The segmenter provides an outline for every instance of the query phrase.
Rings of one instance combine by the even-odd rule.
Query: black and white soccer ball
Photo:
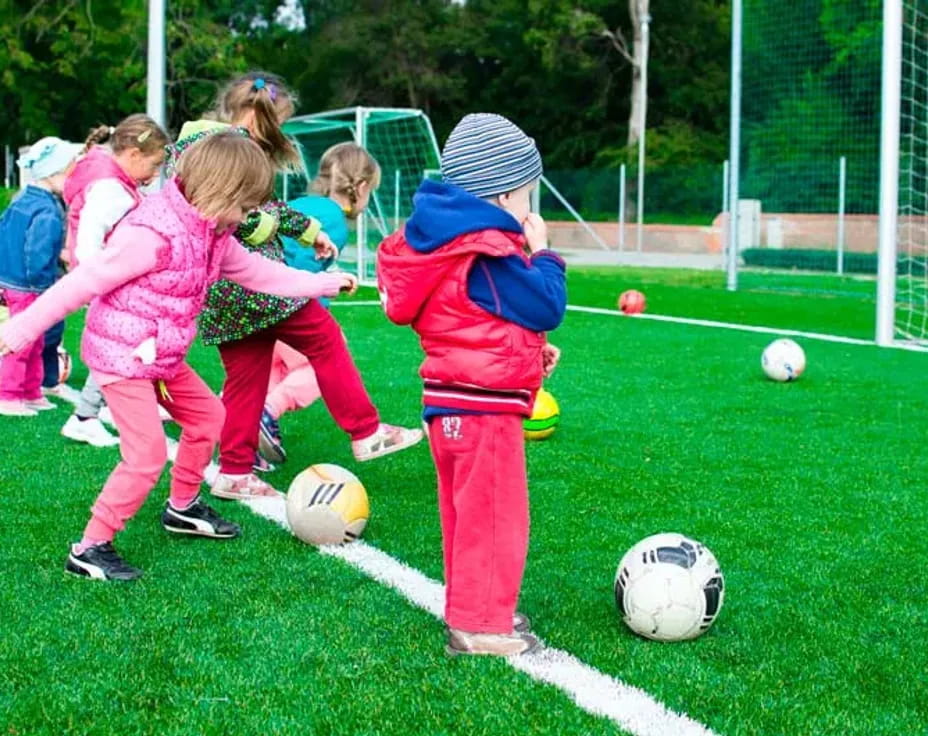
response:
[[[622,619],[631,630],[646,638],[663,641],[678,641],[696,638],[708,630],[718,616],[724,602],[724,579],[718,563],[711,551],[699,542],[677,533],[661,533],[643,539],[626,552],[619,563],[614,584],[615,601]]]

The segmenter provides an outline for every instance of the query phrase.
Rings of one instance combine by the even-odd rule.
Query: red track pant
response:
[[[285,320],[239,340],[221,344],[218,349],[227,374],[221,397],[227,413],[220,440],[220,471],[229,474],[246,474],[252,471],[258,443],[258,425],[266,397],[275,344],[279,340],[306,356],[315,371],[322,397],[336,424],[354,440],[368,437],[376,431],[380,421],[351,356],[341,330],[329,311],[313,300]]]
[[[510,633],[522,580],[527,553],[529,525],[528,496],[522,418],[516,414],[438,416],[431,420],[429,430],[430,445],[438,476],[438,493],[442,532],[446,589],[445,621],[450,627],[470,632]]]

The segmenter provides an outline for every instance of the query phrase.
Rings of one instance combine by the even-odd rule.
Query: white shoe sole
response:
[[[533,653],[542,648],[541,641],[536,641],[521,651],[508,654],[485,651],[472,651],[456,649],[448,643],[445,648],[446,654],[453,657],[462,656],[486,656],[509,657],[520,656]]]
[[[119,439],[115,437],[110,441],[104,441],[96,440],[87,436],[68,433],[67,434],[63,429],[60,434],[64,437],[73,441],[89,445],[100,448],[114,447],[119,445]]]
[[[355,456],[356,461],[361,462],[365,462],[383,457],[412,447],[421,442],[424,437],[423,433],[419,430],[419,436],[413,441],[403,444],[399,444],[384,450],[382,450],[364,457]]]
[[[270,495],[248,494],[242,494],[216,490],[211,488],[210,491],[211,495],[224,500],[239,500],[239,501],[263,498],[270,498],[276,496],[283,496],[284,494],[279,491],[275,491],[275,493]]]

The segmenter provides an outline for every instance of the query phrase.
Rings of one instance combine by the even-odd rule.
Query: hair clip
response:
[[[152,132],[150,128],[137,136],[137,143],[144,143],[150,136]]]
[[[268,86],[269,97],[272,102],[276,102],[277,94],[277,87],[272,84]]]
[[[264,79],[259,77],[259,78],[255,79],[253,83],[253,88],[257,91],[259,91],[265,87],[266,83]]]
[[[113,136],[115,133],[116,129],[113,125],[108,127],[108,132],[109,136]]]

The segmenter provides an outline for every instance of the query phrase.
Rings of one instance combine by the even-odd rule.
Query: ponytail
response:
[[[350,142],[333,145],[324,152],[320,160],[318,173],[311,185],[311,191],[330,198],[335,194],[349,201],[350,207],[345,213],[347,217],[354,219],[361,215],[358,208],[359,196],[358,189],[362,183],[368,183],[371,193],[379,187],[381,178],[380,166],[370,153],[362,147]]]
[[[159,150],[164,148],[170,141],[166,132],[151,118],[143,114],[133,114],[124,119],[116,127],[101,125],[91,130],[85,142],[84,152],[88,151],[92,146],[110,143],[114,153],[118,153],[131,148],[139,149],[144,155],[153,155]]]
[[[85,141],[82,154],[87,152],[95,145],[101,145],[107,142],[113,136],[115,129],[113,126],[101,125],[90,131]]]
[[[250,110],[254,113],[254,124],[251,133],[254,140],[265,152],[279,170],[301,170],[302,158],[294,143],[281,131],[280,122],[292,116],[295,108],[295,97],[286,87],[282,79],[270,73],[256,71],[244,75],[231,81],[220,94],[215,115],[221,122],[234,123]]]

